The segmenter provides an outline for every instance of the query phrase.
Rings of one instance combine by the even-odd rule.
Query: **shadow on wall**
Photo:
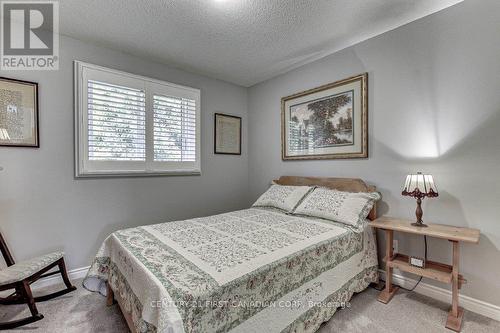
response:
[[[467,277],[475,285],[489,286],[490,290],[497,287],[484,274],[484,267],[497,267],[500,256],[499,220],[500,216],[500,179],[497,175],[500,161],[500,112],[496,112],[446,152],[434,158],[412,158],[402,155],[379,141],[375,142],[377,149],[377,154],[392,154],[389,159],[395,161],[401,160],[402,164],[413,169],[432,170],[438,182],[439,198],[435,200],[426,200],[426,207],[424,211],[430,221],[436,219],[441,223],[481,229],[481,236],[479,246],[474,244],[463,244],[464,259],[467,263]],[[447,261],[449,253],[445,243],[431,242],[441,251],[433,252],[435,259]],[[385,214],[390,210],[386,202],[396,202],[400,199],[392,197],[389,190],[381,189],[387,195],[379,206],[380,215]],[[379,240],[379,250],[383,253],[385,246],[383,233],[378,232]],[[438,219],[443,216],[447,217],[443,222]],[[487,295],[482,296],[478,299],[487,299]],[[470,288],[466,285],[464,291]]]
[[[478,124],[468,131],[465,131],[462,136],[457,137],[457,141],[450,143],[445,150],[436,149],[440,140],[438,133],[432,134],[428,132],[416,130],[415,132],[409,131],[412,135],[402,143],[407,145],[402,149],[401,143],[393,140],[379,140],[376,138],[372,138],[376,143],[378,149],[385,147],[396,159],[413,163],[439,163],[450,158],[463,157],[464,153],[467,153],[473,144],[482,139],[491,139],[485,142],[481,142],[481,147],[476,147],[476,155],[481,154],[481,151],[488,151],[492,153],[497,149],[500,142],[500,135],[497,131],[500,126],[500,109],[499,109],[482,122]],[[454,130],[454,123],[453,119],[449,119],[446,124],[446,131]],[[499,157],[491,154],[493,159]],[[430,123],[436,123],[431,118]],[[426,140],[419,140],[424,136]]]
[[[500,208],[498,204],[500,200],[500,177],[496,177],[500,158],[500,110],[476,127],[474,131],[470,132],[446,151],[433,158],[409,157],[401,154],[390,145],[374,139],[377,153],[385,156],[389,156],[389,160],[397,161],[411,170],[432,170],[438,183],[439,199],[425,201],[432,211],[445,207],[447,218],[454,220],[453,224],[480,228],[483,233],[489,237],[498,250],[500,247],[500,239],[498,229],[498,221],[500,214]],[[387,212],[383,205],[379,212],[382,214]],[[453,128],[453,123],[450,119],[449,126]],[[412,147],[408,147],[408,152],[412,151]]]

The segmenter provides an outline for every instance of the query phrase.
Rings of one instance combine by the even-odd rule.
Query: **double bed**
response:
[[[104,241],[84,282],[86,288],[107,295],[108,302],[117,301],[132,332],[315,332],[322,323],[330,319],[339,307],[348,306],[353,293],[361,292],[370,284],[378,281],[375,235],[369,226],[360,232],[344,224],[321,218],[288,214],[279,209],[266,207],[253,207],[248,209],[211,216],[139,227],[115,232]],[[321,186],[348,192],[373,192],[374,188],[357,179],[290,177],[282,177],[275,182],[282,185],[298,185]],[[374,206],[367,218],[374,219],[377,213]]]

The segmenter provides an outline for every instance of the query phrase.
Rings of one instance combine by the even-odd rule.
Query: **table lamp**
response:
[[[413,197],[417,199],[417,206],[416,213],[417,221],[411,224],[414,226],[423,227],[428,227],[422,222],[423,211],[421,206],[422,200],[426,197],[437,197],[438,195],[437,189],[435,186],[434,181],[432,175],[425,175],[419,172],[416,174],[412,174],[407,176],[404,187],[402,193],[403,196],[409,196]]]

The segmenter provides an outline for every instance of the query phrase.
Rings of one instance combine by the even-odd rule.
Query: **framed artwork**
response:
[[[214,138],[214,154],[220,154],[241,155],[241,117],[217,113],[215,113]]]
[[[282,108],[282,160],[326,159],[368,158],[368,124],[367,73],[359,75],[282,98],[281,102]]]
[[[38,112],[38,83],[5,78],[0,77],[0,146],[27,147],[39,147]]]

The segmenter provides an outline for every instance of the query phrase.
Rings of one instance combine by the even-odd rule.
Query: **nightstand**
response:
[[[447,319],[446,328],[459,332],[461,328],[463,313],[463,308],[458,306],[458,292],[465,280],[459,273],[459,248],[460,242],[475,243],[479,243],[480,231],[476,229],[465,228],[436,224],[428,224],[428,227],[419,227],[410,225],[414,221],[394,218],[384,216],[375,220],[370,223],[371,226],[385,231],[386,237],[386,255],[384,259],[386,263],[386,284],[385,288],[379,295],[378,300],[383,303],[388,303],[399,288],[392,285],[392,273],[394,268],[411,273],[446,283],[452,284],[452,306]],[[394,231],[444,239],[449,240],[452,244],[453,254],[452,265],[431,261],[427,261],[424,268],[416,267],[409,264],[408,256],[397,253],[393,253],[393,235]]]

